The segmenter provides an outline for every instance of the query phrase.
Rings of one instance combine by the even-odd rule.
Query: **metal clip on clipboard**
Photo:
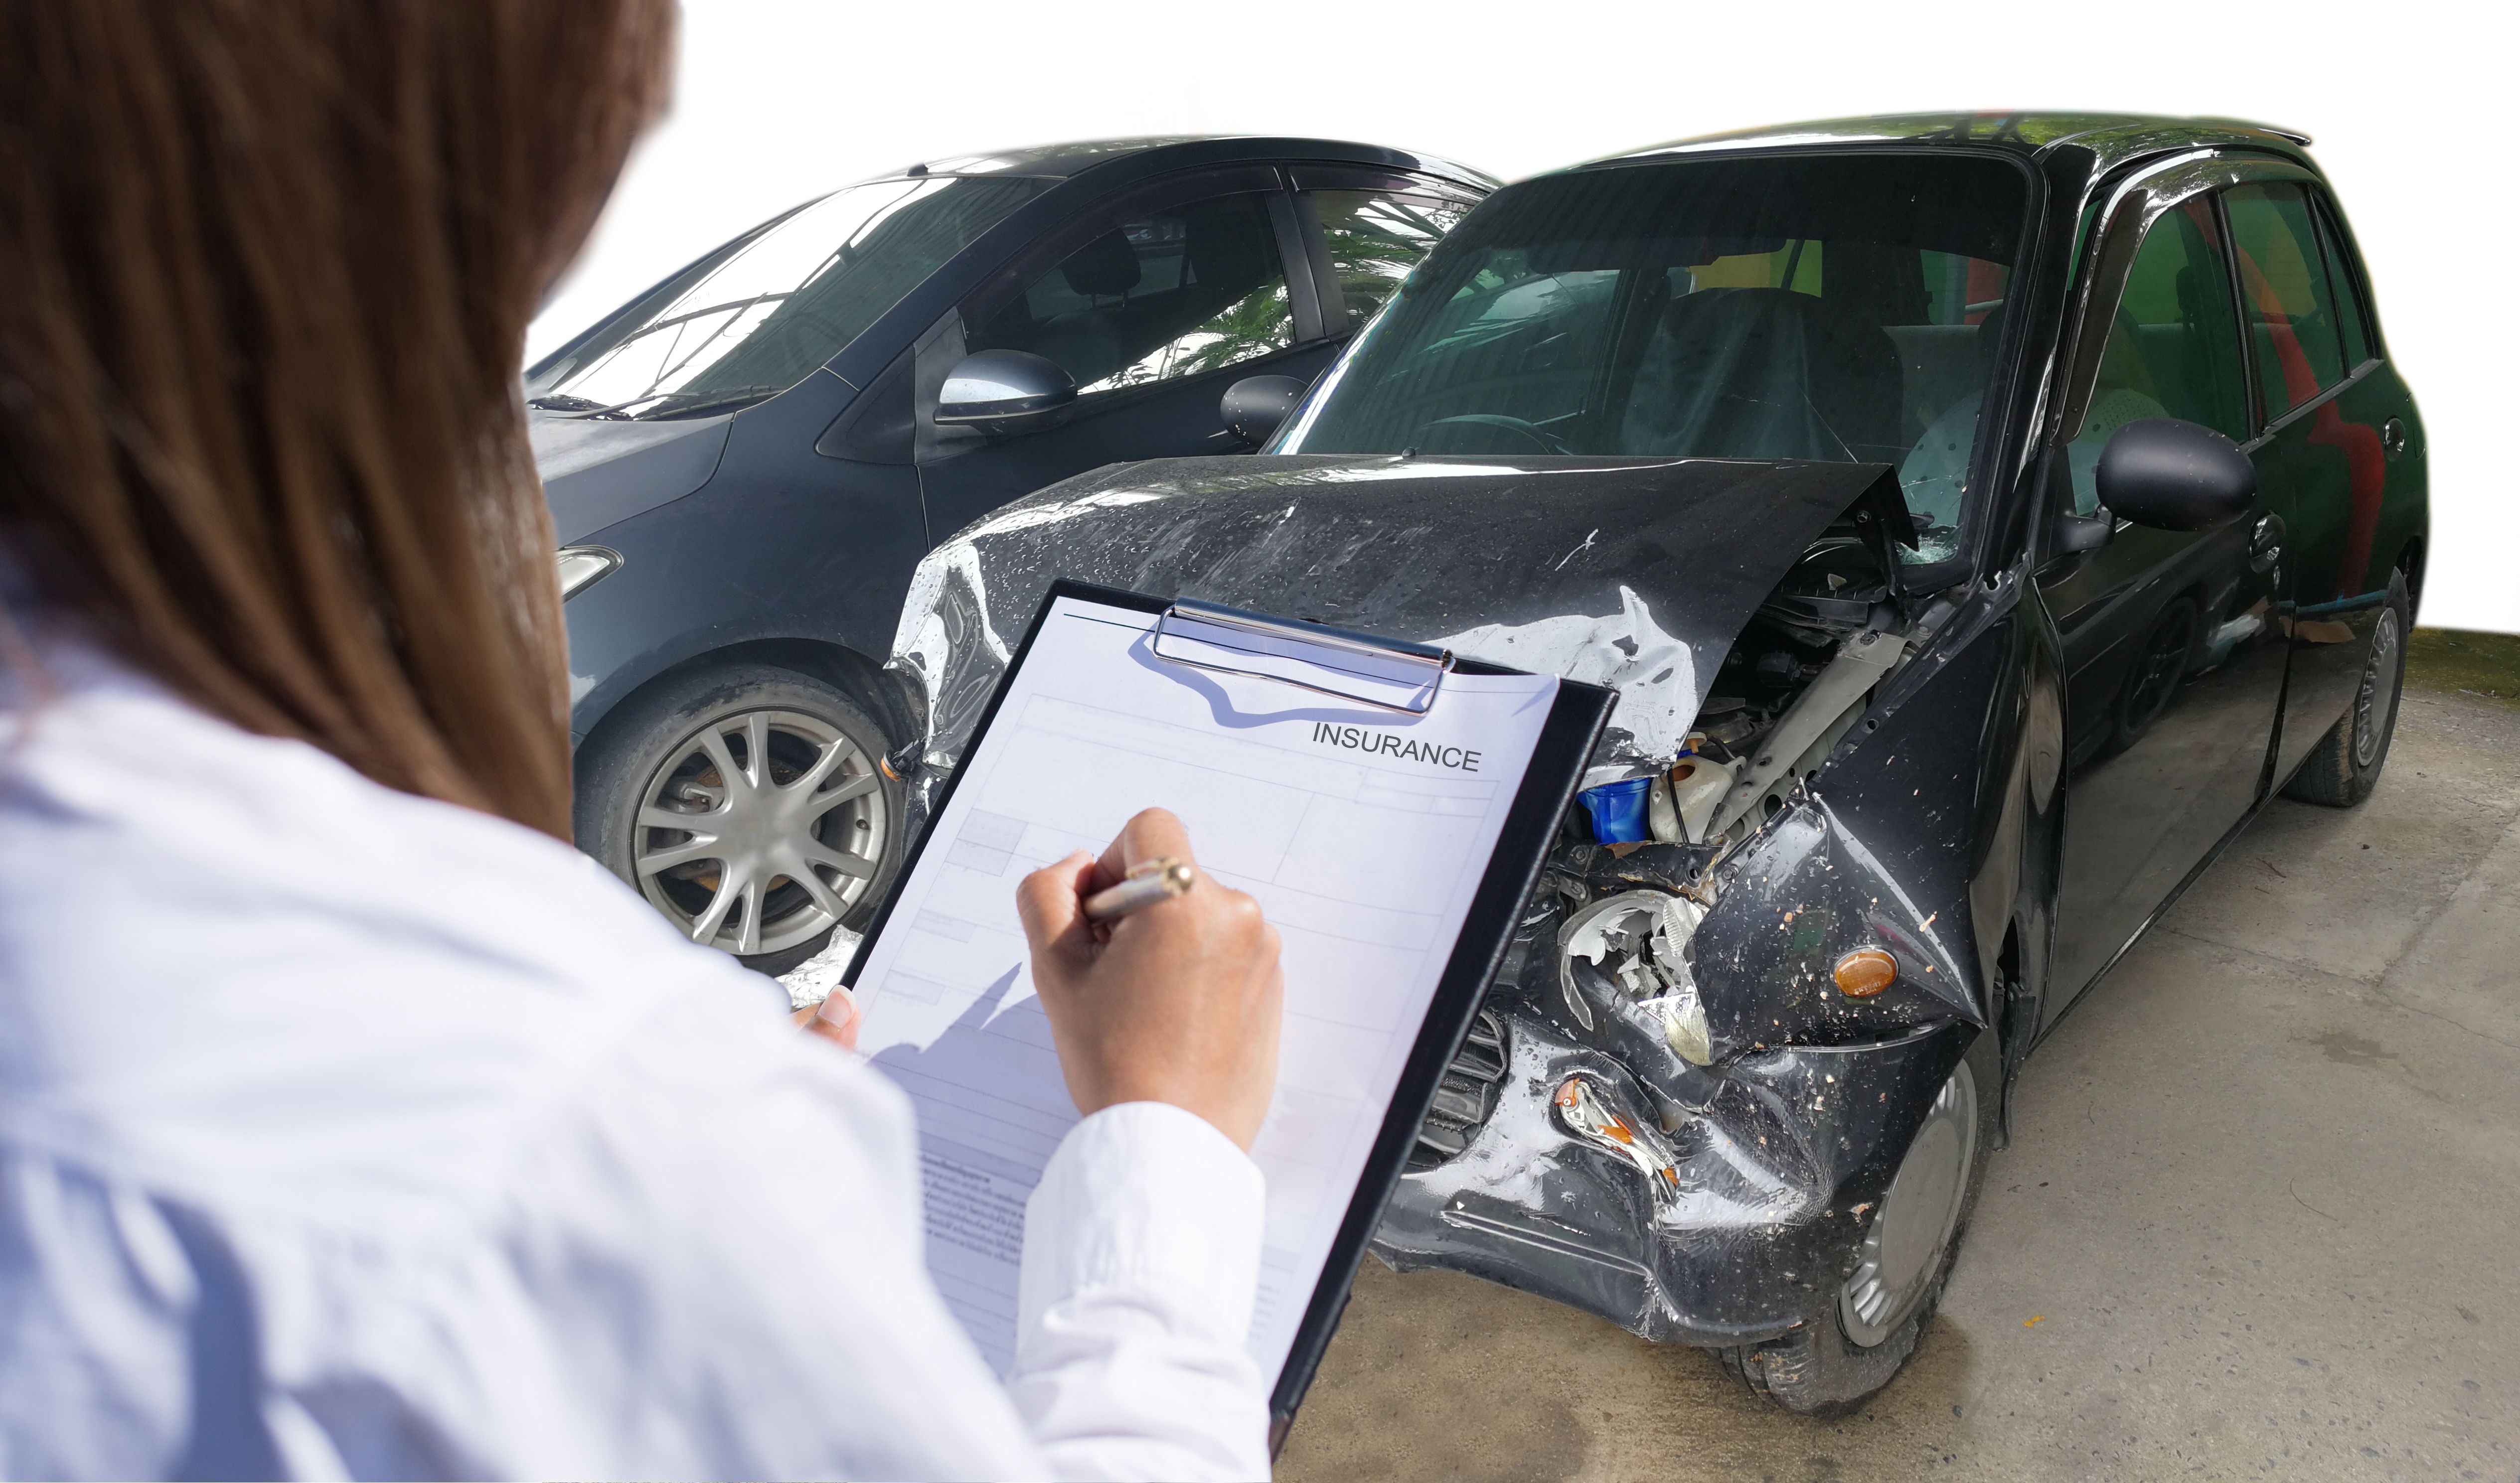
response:
[[[1444,676],[1456,667],[1451,651],[1428,645],[1392,641],[1185,599],[1174,603],[1161,613],[1152,635],[1152,652],[1160,658],[1204,669],[1265,678],[1382,709],[1422,716],[1434,703]]]

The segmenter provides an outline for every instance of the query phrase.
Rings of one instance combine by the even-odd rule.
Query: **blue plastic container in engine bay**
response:
[[[1596,839],[1604,843],[1646,841],[1651,839],[1648,811],[1652,778],[1642,777],[1598,786],[1577,794],[1592,820]]]

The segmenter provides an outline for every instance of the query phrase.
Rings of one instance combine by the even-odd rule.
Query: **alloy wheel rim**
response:
[[[830,722],[793,710],[766,708],[731,712],[697,725],[670,748],[639,792],[632,833],[633,874],[644,896],[695,941],[744,957],[785,951],[836,924],[871,888],[884,844],[885,802],[873,758]]]
[[[1868,1348],[1885,1340],[1913,1313],[1924,1298],[1956,1230],[1974,1155],[1977,1131],[1976,1090],[1970,1067],[1963,1061],[1945,1083],[1913,1140],[1868,1232],[1855,1272],[1841,1287],[1840,1318],[1849,1340]]]
[[[2401,640],[2397,612],[2384,607],[2374,630],[2371,652],[2362,677],[2355,704],[2354,760],[2357,768],[2367,769],[2374,763],[2383,738],[2388,734],[2396,700],[2395,676]]]

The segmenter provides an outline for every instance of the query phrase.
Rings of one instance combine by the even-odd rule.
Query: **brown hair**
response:
[[[518,367],[536,300],[592,223],[636,133],[659,106],[674,16],[666,0],[0,0],[0,534],[49,609],[196,703],[254,733],[307,740],[386,786],[485,810],[567,838],[569,812],[563,646],[550,523],[523,436]]]

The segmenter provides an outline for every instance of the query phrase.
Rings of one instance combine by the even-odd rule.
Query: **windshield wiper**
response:
[[[609,404],[565,394],[530,399],[527,405],[538,409],[579,414],[588,420],[665,420],[722,407],[749,405],[777,394],[784,386],[756,385],[698,392],[675,392],[652,397],[644,396]],[[636,407],[645,407],[639,411],[626,410]]]
[[[784,387],[759,385],[703,393],[675,393],[658,399],[657,404],[645,411],[630,414],[636,420],[670,419],[709,410],[756,403],[777,394]],[[678,401],[683,396],[697,399]]]

